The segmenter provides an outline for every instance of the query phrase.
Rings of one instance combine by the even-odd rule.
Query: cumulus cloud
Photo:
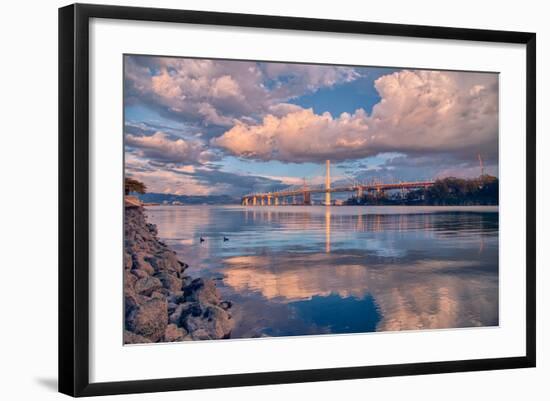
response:
[[[200,164],[217,159],[217,156],[212,150],[206,149],[204,145],[201,141],[191,140],[187,140],[179,138],[174,140],[169,137],[166,133],[159,131],[150,136],[143,135],[139,136],[131,134],[126,134],[125,139],[125,144],[132,149],[138,156],[148,158],[152,160],[164,163],[191,164]]]
[[[430,71],[411,71],[405,70],[378,78],[374,84],[381,98],[369,115],[361,108],[352,114],[344,113],[335,118],[329,113],[315,114],[312,109],[289,110],[287,114],[275,113],[265,116],[260,124],[239,122],[221,136],[211,140],[211,144],[223,148],[226,152],[240,157],[258,160],[277,160],[285,162],[320,162],[326,159],[341,161],[371,156],[386,152],[400,152],[411,155],[446,153],[457,159],[474,159],[480,151],[493,161],[498,157],[498,77],[494,74],[485,74]]]
[[[287,63],[261,63],[260,67],[267,79],[273,81],[273,91],[276,98],[283,99],[288,99],[294,97],[298,94],[308,93],[314,92],[323,87],[331,87],[337,84],[353,81],[361,76],[354,68],[322,65],[295,64]]]
[[[285,162],[317,162],[327,159],[342,160],[366,156],[365,148],[367,140],[365,134],[368,128],[365,122],[366,116],[364,111],[360,110],[352,115],[345,113],[335,120],[328,112],[321,115],[315,114],[312,109],[302,109],[279,117],[270,114],[264,118],[261,125],[238,124],[220,137],[211,140],[211,144],[225,149],[236,156],[260,160],[277,160]]]
[[[144,104],[165,116],[175,120],[182,120],[204,126],[230,127],[240,120],[245,120],[263,115],[271,107],[307,93],[312,93],[323,87],[330,87],[342,82],[348,82],[357,78],[359,74],[352,68],[342,67],[287,64],[279,63],[263,63],[240,61],[130,56],[125,58],[125,95],[127,104],[137,103]]]

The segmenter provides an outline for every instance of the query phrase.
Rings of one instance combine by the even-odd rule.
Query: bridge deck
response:
[[[242,197],[242,199],[263,198],[267,197],[272,198],[294,196],[301,196],[305,194],[326,193],[351,192],[361,191],[365,192],[372,191],[379,191],[407,189],[415,189],[426,188],[433,185],[435,181],[422,181],[420,182],[407,182],[383,184],[354,185],[328,188],[300,188],[289,190],[285,190],[273,192],[248,194]]]

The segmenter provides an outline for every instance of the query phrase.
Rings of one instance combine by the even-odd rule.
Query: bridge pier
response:
[[[278,206],[279,204],[279,197],[277,196],[275,196],[274,201],[275,205]]]
[[[271,204],[271,195],[268,195],[267,198],[267,205],[270,206]]]

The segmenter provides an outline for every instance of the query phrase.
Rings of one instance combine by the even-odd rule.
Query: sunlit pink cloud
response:
[[[474,159],[480,151],[496,158],[498,134],[498,77],[493,74],[467,74],[452,72],[426,71],[402,71],[378,78],[374,84],[382,98],[369,115],[362,109],[335,117],[329,113],[317,114],[311,109],[290,110],[288,114],[280,116],[268,114],[260,124],[238,123],[219,137],[211,140],[211,144],[222,148],[234,155],[255,160],[277,160],[285,162],[321,162],[325,159],[339,161],[371,156],[386,152],[400,152],[406,154],[424,154],[434,152],[452,153],[467,159]]]

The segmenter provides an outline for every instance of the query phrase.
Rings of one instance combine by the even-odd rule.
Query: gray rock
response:
[[[126,314],[128,314],[132,308],[138,307],[139,300],[137,294],[134,289],[137,278],[136,276],[132,274],[127,270],[125,270],[124,277],[124,292],[125,306]]]
[[[150,343],[152,342],[148,339],[144,337],[131,332],[127,330],[124,331],[123,340],[124,344],[135,344]]]
[[[132,269],[131,272],[138,278],[144,278],[152,276],[145,270],[137,269]]]
[[[172,303],[179,304],[185,302],[185,299],[183,291],[177,291],[175,292],[171,292],[168,298],[168,301]]]
[[[199,329],[192,333],[191,334],[191,338],[194,340],[210,340],[212,339],[209,334],[205,329]]]
[[[165,332],[164,341],[169,342],[179,341],[183,341],[184,337],[188,334],[186,330],[173,324],[169,324],[166,328]]]
[[[135,285],[138,279],[131,271],[125,269],[124,274],[124,289],[125,291],[130,290],[134,290]]]
[[[182,318],[184,321],[184,326],[195,338],[195,332],[199,330],[205,330],[205,331],[211,339],[217,339],[228,338],[233,328],[233,321],[228,313],[221,308],[213,305],[209,305],[204,309],[202,314],[198,316],[195,316],[191,313]]]
[[[155,273],[155,269],[147,259],[151,260],[149,256],[143,252],[137,252],[132,255],[132,269],[138,270],[142,270],[150,275],[152,275]]]
[[[217,305],[220,301],[219,294],[214,282],[215,281],[199,278],[194,280],[187,286],[183,288],[186,300],[187,301],[194,301],[198,302],[202,304],[208,304]]]
[[[125,306],[125,343],[137,343],[167,341],[184,341],[200,339],[228,338],[234,325],[228,310],[232,304],[227,301],[221,302],[219,294],[214,282],[209,279],[194,279],[183,274],[188,267],[186,263],[179,261],[175,252],[159,239],[156,226],[148,224],[142,208],[127,208],[125,214],[124,290]]]
[[[169,321],[171,324],[175,324],[180,327],[184,324],[184,320],[186,316],[194,312],[197,315],[201,315],[202,311],[199,305],[195,305],[192,303],[181,303],[175,308],[174,312],[170,314]]]
[[[157,277],[161,282],[163,287],[167,289],[171,292],[175,292],[183,290],[182,289],[182,280],[175,275],[176,274],[171,274],[166,272],[162,272],[155,275],[156,279]]]
[[[162,251],[158,252],[154,260],[148,260],[158,273],[159,272],[162,271],[179,274],[183,272],[183,268],[179,262],[176,256],[172,251],[167,248],[163,248]]]
[[[126,317],[135,307],[136,309],[139,305],[139,299],[137,295],[134,290],[128,290],[130,291],[125,291],[124,295],[125,307],[125,311]]]
[[[133,264],[132,259],[132,258],[126,251],[124,254],[124,265],[127,270],[131,269]]]
[[[178,304],[169,301],[171,300],[167,299],[168,303],[168,312],[169,316],[174,313],[178,305]]]
[[[154,277],[147,276],[139,279],[135,284],[134,288],[136,293],[148,296],[152,296],[152,293],[162,288],[162,284],[160,280]]]
[[[140,305],[127,319],[127,325],[129,330],[139,335],[147,338],[153,342],[156,342],[163,338],[168,323],[167,304],[165,300],[157,299],[152,299]]]
[[[155,291],[151,294],[151,298],[160,299],[165,301],[168,302],[167,299],[168,294],[169,294],[168,290],[162,288],[156,291]]]

